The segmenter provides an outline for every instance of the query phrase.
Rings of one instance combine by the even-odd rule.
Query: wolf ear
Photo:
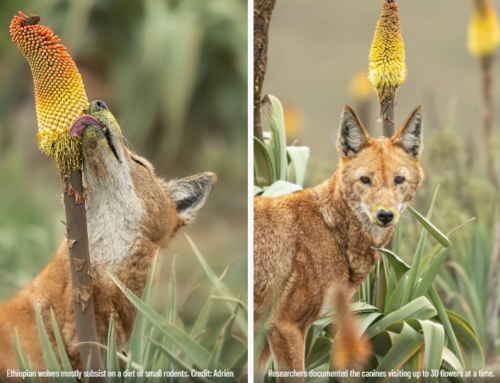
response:
[[[412,154],[414,158],[419,158],[423,149],[423,126],[422,122],[423,114],[423,108],[419,105],[412,113],[407,120],[392,139],[394,144],[400,145],[406,152]]]
[[[338,138],[337,145],[340,156],[344,158],[354,158],[356,155],[363,147],[367,143],[368,135],[354,111],[349,106],[345,106],[342,113]]]
[[[179,218],[183,219],[186,225],[192,221],[204,205],[216,182],[217,178],[215,174],[207,172],[177,180],[168,182],[167,187],[167,192],[176,205]]]

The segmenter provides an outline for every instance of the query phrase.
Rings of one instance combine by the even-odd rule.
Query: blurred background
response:
[[[499,194],[486,175],[482,114],[483,105],[482,76],[479,60],[471,55],[467,48],[468,27],[474,5],[474,1],[458,2],[451,0],[425,0],[415,1],[397,0],[408,69],[408,78],[398,93],[395,111],[396,130],[419,104],[424,106],[424,151],[420,162],[427,177],[411,205],[425,215],[437,186],[440,185],[432,221],[446,234],[471,217],[477,217],[476,221],[469,223],[451,237],[454,246],[447,265],[436,279],[438,288],[447,307],[467,318],[474,327],[485,352],[487,343],[486,327],[498,313],[488,313],[488,298],[491,294],[492,278],[491,262],[498,209]],[[269,37],[268,68],[262,93],[275,95],[283,104],[289,146],[294,143],[312,148],[304,187],[311,187],[330,177],[336,170],[338,162],[336,143],[340,115],[344,105],[349,104],[358,112],[370,135],[378,138],[382,133],[377,96],[367,79],[370,49],[376,26],[381,14],[383,1],[279,0],[272,15]],[[422,227],[407,213],[403,218],[403,236],[402,257],[411,263]],[[495,95],[494,134],[498,139],[500,124],[500,61],[496,60],[493,67],[494,75],[493,91]],[[500,169],[498,145],[494,141],[497,174]],[[493,7],[500,11],[500,0],[492,0]],[[436,243],[428,240],[428,250]]]
[[[0,107],[0,302],[7,299],[36,276],[52,257],[65,232],[61,221],[64,216],[58,172],[52,159],[41,154],[36,139],[37,126],[32,75],[28,64],[9,36],[10,21],[18,11],[41,16],[40,24],[50,27],[60,38],[80,70],[89,100],[103,99],[115,116],[134,150],[152,162],[158,174],[167,179],[185,177],[199,172],[212,171],[218,175],[217,185],[195,224],[180,231],[169,248],[163,252],[157,278],[158,307],[161,313],[166,303],[164,297],[174,254],[176,258],[178,305],[184,324],[189,327],[198,315],[212,288],[185,236],[189,235],[218,275],[231,263],[225,282],[235,295],[247,294],[247,6],[246,0],[165,0],[119,1],[8,0],[0,2]],[[218,302],[210,317],[210,334],[205,334],[205,342],[211,343],[229,315],[225,304]],[[182,305],[194,287],[198,286],[187,303]]]

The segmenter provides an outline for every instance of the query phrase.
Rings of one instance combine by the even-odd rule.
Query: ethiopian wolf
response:
[[[104,263],[135,295],[141,296],[153,260],[159,249],[166,246],[181,227],[189,224],[204,205],[216,181],[214,173],[204,173],[178,180],[165,182],[156,176],[150,163],[145,159],[129,151],[124,144],[121,129],[103,101],[95,101],[90,104],[89,116],[80,117],[78,127],[76,121],[69,133],[81,138],[84,161],[83,166],[83,185],[88,188],[86,202],[88,238],[93,276],[93,295],[98,339],[106,339],[111,313],[114,317],[118,349],[130,338],[137,310],[92,258]],[[73,296],[68,255],[68,242],[65,238],[61,243],[53,259],[37,277],[10,300],[0,306],[0,377],[6,379],[6,370],[18,368],[11,340],[11,333],[17,328],[22,345],[34,368],[44,369],[44,361],[35,318],[34,303],[39,307],[53,347],[57,350],[51,322],[50,308],[52,308],[73,368],[82,368],[78,352],[73,305]]]
[[[376,139],[369,137],[353,110],[346,106],[342,113],[337,145],[341,160],[338,169],[332,177],[315,187],[274,199],[259,197],[254,198],[254,314],[255,328],[266,333],[266,340],[255,362],[256,381],[262,382],[272,355],[276,371],[304,371],[304,352],[307,329],[314,321],[331,311],[335,300],[346,303],[338,305],[346,311],[348,300],[372,269],[379,257],[374,249],[387,245],[403,212],[411,201],[423,180],[423,172],[418,161],[422,151],[422,107],[417,108],[393,137]],[[351,364],[367,357],[369,346],[358,338],[351,320],[344,320],[337,324],[339,331],[350,335],[342,337],[346,341],[343,348],[339,345],[337,358]]]

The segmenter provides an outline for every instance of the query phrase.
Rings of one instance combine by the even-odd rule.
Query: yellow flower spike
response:
[[[54,158],[62,176],[68,176],[71,171],[81,168],[81,143],[76,137],[69,137],[68,132],[73,122],[87,110],[89,105],[81,77],[75,64],[58,38],[49,28],[38,25],[40,17],[33,15],[28,17],[19,11],[19,16],[15,16],[10,25],[10,33],[19,50],[25,57],[30,65],[34,81],[36,107],[38,123],[38,138],[39,146],[42,152]]]
[[[394,105],[394,101],[396,96],[397,91],[404,82],[407,76],[407,67],[405,63],[405,55],[403,39],[401,34],[397,4],[392,0],[386,0],[383,5],[383,11],[380,19],[377,25],[369,56],[370,63],[368,79],[377,92],[381,106],[386,102],[390,105]]]
[[[474,0],[474,8],[471,21],[469,25],[467,47],[470,53],[475,56],[481,58],[492,56],[500,44],[500,27],[497,15],[490,0]]]

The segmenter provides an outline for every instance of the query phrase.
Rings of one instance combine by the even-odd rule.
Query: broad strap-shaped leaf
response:
[[[309,147],[304,146],[298,147],[292,146],[287,147],[287,152],[293,166],[295,177],[295,179],[293,180],[289,178],[289,181],[293,181],[300,186],[303,187],[305,177],[307,168],[307,163],[310,155],[310,151]]]
[[[427,320],[425,321],[419,321],[421,325],[424,336],[424,354],[423,367],[425,371],[439,370],[441,366],[445,337],[445,333],[443,325]],[[425,383],[434,383],[438,382],[438,377],[431,374],[423,379]]]
[[[371,325],[366,332],[367,337],[370,338],[389,327],[392,323],[400,320],[413,319],[420,319],[425,320],[434,317],[437,313],[435,309],[425,297],[420,297],[397,310],[385,316],[380,320]]]
[[[267,147],[258,138],[254,137],[254,156],[255,178],[258,187],[268,186],[276,181],[274,165]]]
[[[379,371],[384,371],[388,374],[401,366],[415,354],[420,349],[424,342],[424,337],[407,324],[404,323],[403,328],[393,345],[379,364],[376,370]],[[367,380],[368,383],[377,383],[385,381],[387,377],[372,377]]]
[[[442,246],[446,248],[451,246],[452,244],[450,240],[436,227],[428,220],[410,206],[408,206],[408,209],[411,213],[426,229]]]
[[[275,198],[294,193],[303,190],[301,186],[287,181],[279,180],[274,183],[269,187],[262,193],[262,197]]]
[[[386,259],[394,270],[396,274],[398,282],[404,274],[409,270],[410,270],[410,266],[405,262],[396,254],[390,250],[382,248],[379,248],[375,250]]]
[[[436,310],[438,314],[440,320],[443,325],[447,335],[450,341],[453,346],[455,354],[458,358],[464,369],[466,365],[465,361],[463,356],[456,336],[448,315],[438,295],[433,286],[431,286],[428,293],[429,298]]]

